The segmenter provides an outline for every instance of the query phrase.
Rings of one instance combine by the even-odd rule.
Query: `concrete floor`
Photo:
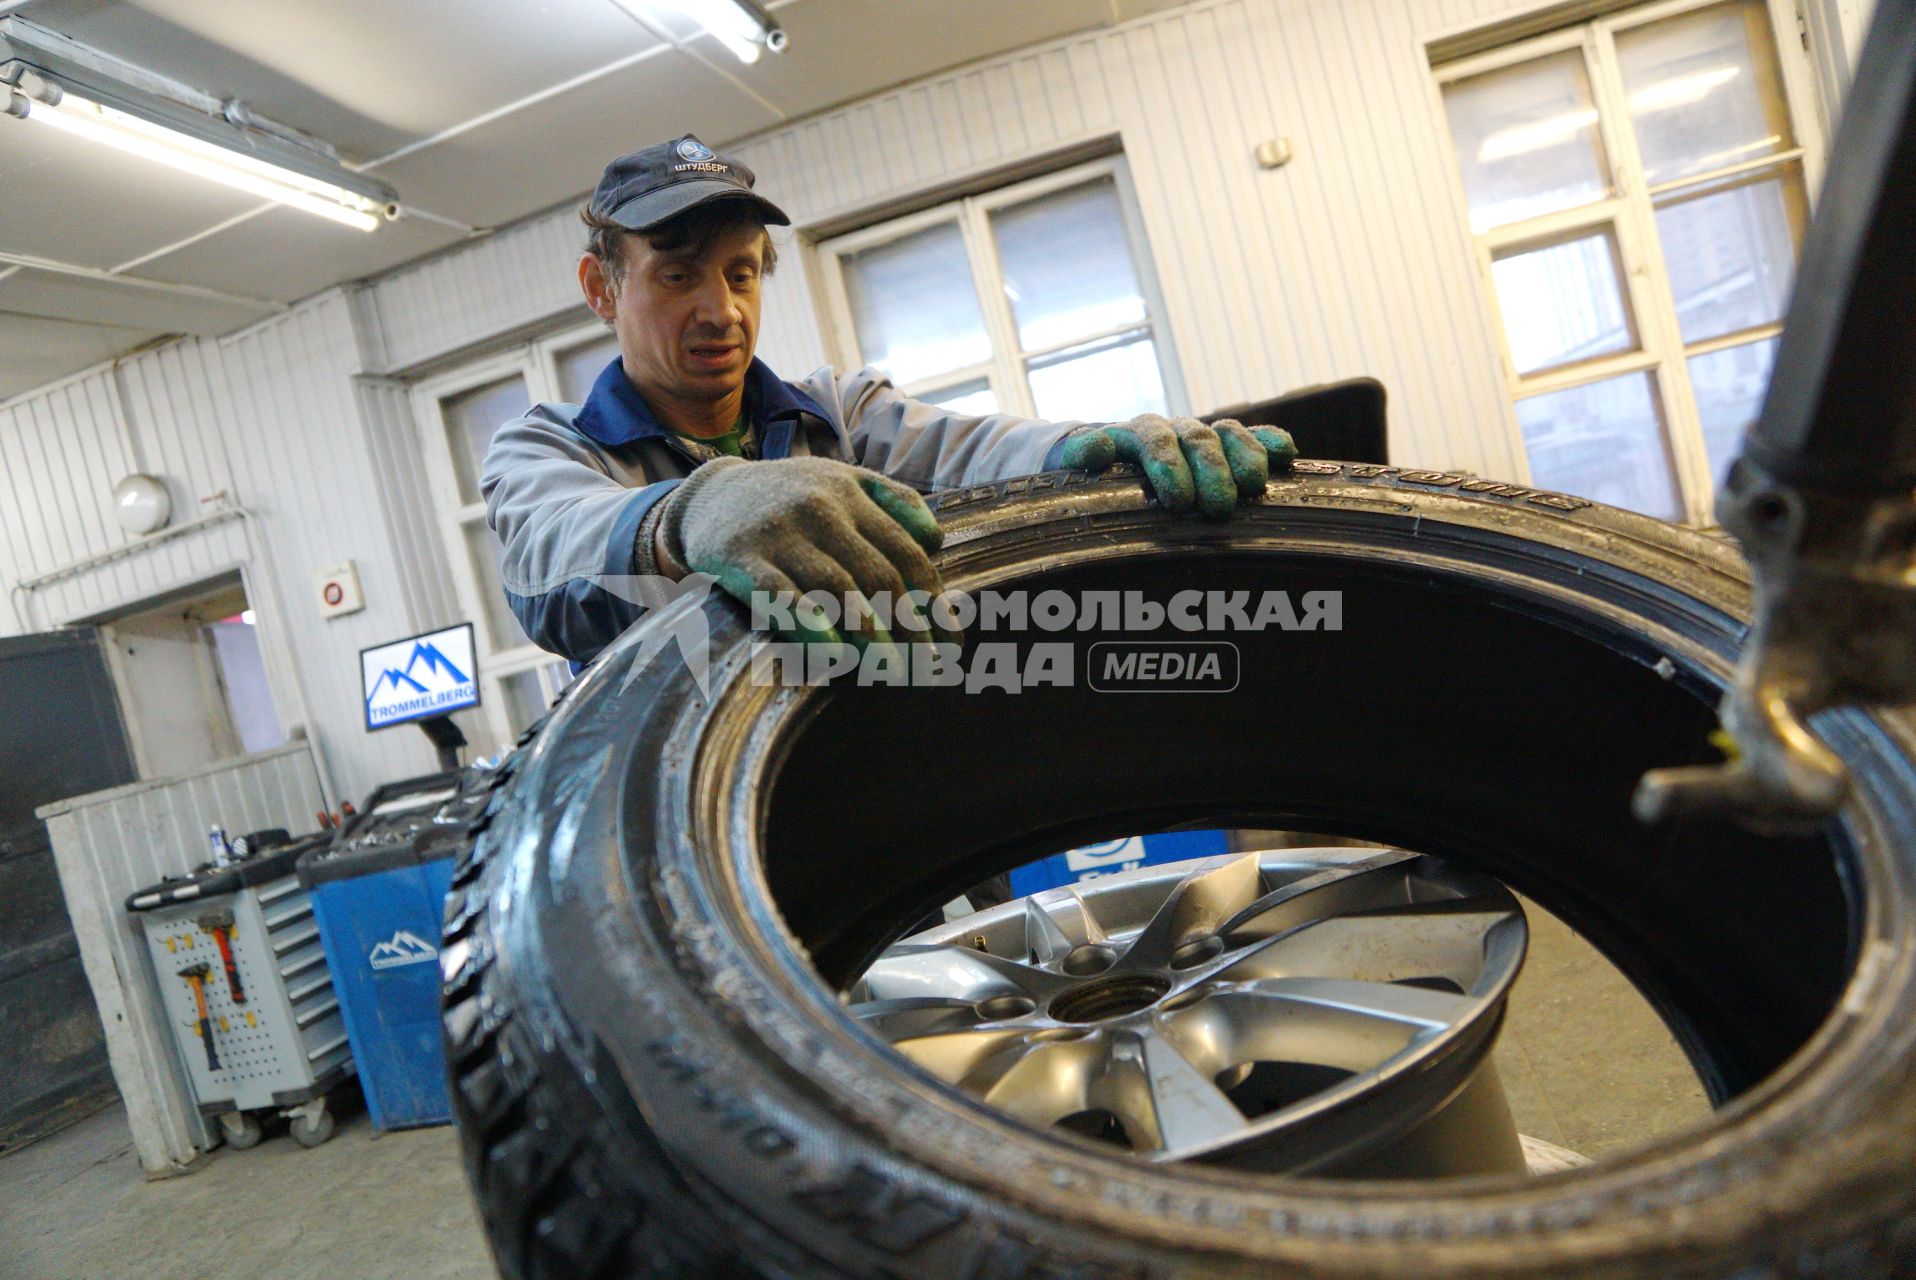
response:
[[[217,1150],[193,1173],[155,1182],[143,1181],[122,1109],[117,1105],[0,1161],[0,1276],[8,1280],[453,1280],[491,1280],[496,1276],[465,1185],[453,1130],[444,1127],[376,1134],[363,1112],[343,1119],[332,1141],[307,1151],[282,1132],[249,1151]]]
[[[135,1278],[146,1280],[486,1280],[494,1275],[460,1168],[456,1139],[448,1127],[376,1135],[362,1113],[344,1118],[333,1141],[308,1152],[280,1133],[251,1151],[217,1151],[193,1174],[158,1182],[143,1182],[122,1113],[117,1106],[0,1161],[0,1279]],[[1532,949],[1513,996],[1496,1060],[1520,1131],[1594,1158],[1623,1149],[1708,1115],[1703,1092],[1671,1038],[1626,980],[1560,922],[1528,903]]]

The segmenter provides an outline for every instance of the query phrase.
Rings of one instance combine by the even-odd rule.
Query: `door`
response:
[[[83,1115],[113,1092],[104,1039],[57,877],[45,825],[33,816],[39,806],[135,781],[134,766],[97,632],[85,629],[0,639],[0,1081],[0,1153]]]

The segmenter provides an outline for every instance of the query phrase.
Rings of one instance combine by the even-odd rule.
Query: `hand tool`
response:
[[[235,918],[230,908],[206,913],[198,918],[199,927],[213,937],[220,953],[232,1001],[237,1005],[247,1002],[231,944],[231,933],[235,926]]]
[[[199,1032],[206,1052],[208,1071],[220,1070],[205,994],[204,983],[210,972],[209,966],[203,962],[178,970],[180,976],[186,979],[193,992],[197,1009]]]

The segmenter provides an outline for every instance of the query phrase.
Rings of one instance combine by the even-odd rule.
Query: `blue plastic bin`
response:
[[[1018,897],[1139,867],[1220,855],[1230,851],[1224,830],[1201,830],[1136,836],[1082,847],[1044,858],[1014,870],[1011,874],[1011,891]]]
[[[452,872],[454,844],[438,836],[446,826],[414,828],[460,798],[459,774],[449,774],[381,787],[328,850],[315,851],[299,863],[300,880],[308,889],[372,1121],[381,1130],[447,1123],[451,1117],[441,1036],[438,951],[444,904]]]

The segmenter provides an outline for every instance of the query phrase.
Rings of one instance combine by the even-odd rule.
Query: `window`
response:
[[[1506,372],[1533,482],[1672,520],[1708,521],[1715,487],[1761,407],[1820,158],[1805,109],[1809,73],[1793,40],[1779,49],[1766,0],[1676,0],[1641,8],[1441,67],[1437,72],[1482,271],[1500,330]]]
[[[540,401],[580,403],[617,349],[613,335],[596,323],[590,328],[574,329],[420,385],[414,390],[415,416],[424,433],[424,450],[432,479],[435,505],[464,615],[475,622],[484,712],[497,744],[509,743],[544,712],[570,679],[570,666],[529,641],[505,602],[501,578],[500,547],[487,525],[479,485],[483,460],[495,429]]]
[[[1162,336],[1158,304],[1123,169],[1116,161],[1100,161],[904,217],[823,243],[829,305],[836,322],[841,364],[878,366],[909,396],[971,414],[1005,412],[1056,420],[1114,421],[1182,406],[1183,399]]]

